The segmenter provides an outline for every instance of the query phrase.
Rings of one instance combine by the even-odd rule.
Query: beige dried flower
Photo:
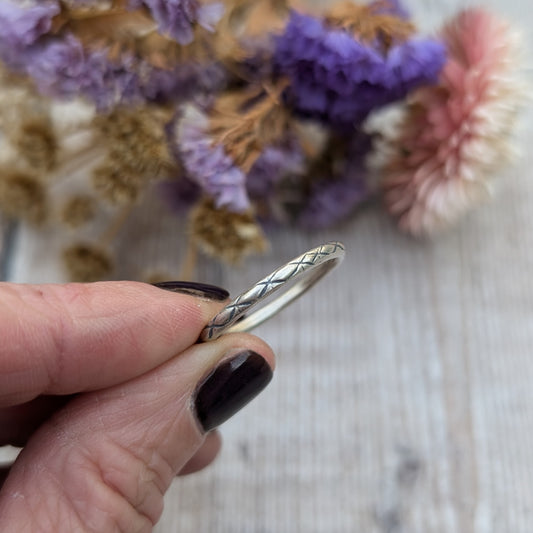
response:
[[[73,228],[77,228],[89,222],[94,218],[96,210],[96,203],[93,197],[86,195],[77,195],[70,198],[68,198],[62,207],[60,216],[63,223]]]
[[[86,243],[77,243],[65,249],[63,253],[63,258],[70,280],[77,282],[90,282],[102,280],[108,278],[113,269],[113,262],[108,252],[94,244]]]
[[[31,167],[37,171],[49,171],[54,167],[57,159],[57,140],[51,125],[49,121],[45,119],[30,119],[21,125],[12,139],[13,143],[21,155]]]
[[[238,264],[249,254],[264,252],[267,247],[267,241],[262,230],[250,212],[241,214],[232,212],[225,209],[216,208],[211,200],[204,200],[191,211],[190,218],[190,230],[193,241],[203,251],[207,254],[232,264]]]
[[[96,191],[114,205],[125,205],[135,202],[150,181],[168,176],[175,167],[169,150],[165,133],[165,127],[171,116],[171,110],[151,107],[132,109],[118,109],[107,115],[96,117],[94,123],[105,144],[109,146],[108,155],[104,163],[93,171],[92,183]]]
[[[15,172],[0,176],[0,210],[9,216],[13,216],[27,221],[33,224],[40,224],[44,222],[47,216],[47,195],[42,183],[34,176],[27,174]]]
[[[104,198],[114,205],[126,205],[134,203],[138,198],[142,190],[143,182],[142,176],[131,168],[121,167],[110,161],[107,161],[94,171],[92,177],[92,183],[95,190]]]
[[[110,157],[115,165],[129,168],[147,179],[152,179],[165,176],[174,166],[173,158],[170,153],[165,132],[165,128],[172,116],[172,111],[166,109],[149,106],[144,108],[130,109],[118,109],[105,116],[98,116],[95,120],[95,125],[111,148]]]

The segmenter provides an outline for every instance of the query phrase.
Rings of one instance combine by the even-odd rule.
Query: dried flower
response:
[[[188,105],[183,108],[175,129],[175,138],[179,155],[188,176],[200,186],[209,197],[213,198],[217,207],[225,207],[232,211],[242,213],[249,209],[250,202],[246,189],[246,177],[267,147],[282,146],[290,135],[290,123],[288,114],[277,97],[276,92],[269,94],[253,88],[242,91],[223,93],[216,101],[208,116],[196,106]]]
[[[338,127],[349,128],[365,119],[372,110],[405,97],[412,90],[419,86],[434,82],[444,62],[444,47],[435,40],[414,38],[405,40],[404,19],[398,18],[402,30],[399,35],[387,35],[387,42],[367,43],[352,34],[353,29],[331,27],[326,21],[294,12],[284,33],[278,38],[275,60],[281,73],[289,78],[290,86],[287,92],[287,101],[296,111],[305,116],[317,118]],[[379,35],[378,27],[371,25],[375,34]],[[366,16],[384,16],[370,13]],[[388,15],[387,20],[393,17]]]
[[[21,124],[20,130],[16,130],[16,134],[13,141],[20,154],[34,170],[50,171],[55,166],[57,155],[57,140],[49,120],[42,119],[30,120]]]
[[[117,166],[111,161],[107,161],[94,170],[92,176],[92,185],[97,193],[114,205],[126,205],[134,203],[139,197],[143,187],[144,181],[142,176],[133,169],[123,166]]]
[[[290,116],[278,97],[285,86],[283,82],[274,88],[258,89],[253,86],[244,90],[230,91],[218,97],[210,114],[210,131],[215,143],[223,146],[225,151],[232,159],[245,173],[249,172],[265,148],[272,145],[282,143],[290,130]]]
[[[260,202],[273,194],[276,186],[287,175],[302,175],[306,169],[305,159],[305,155],[299,142],[294,138],[287,138],[283,144],[269,146],[265,148],[252,167],[247,177],[247,189],[250,195],[256,202]]]
[[[96,245],[85,243],[78,243],[66,248],[63,253],[63,258],[70,280],[78,282],[91,282],[107,279],[113,270],[113,262],[108,252]]]
[[[134,0],[129,3],[135,7],[144,4],[148,7],[158,25],[158,29],[163,35],[167,35],[183,45],[189,44],[193,39],[193,24],[196,23],[208,30],[212,31],[222,16],[225,7],[220,3],[215,3],[203,5],[198,0]]]
[[[151,107],[118,109],[108,114],[98,116],[95,120],[95,125],[110,146],[110,157],[116,167],[125,167],[133,170],[141,176],[145,176],[149,179],[159,178],[168,174],[175,166],[173,159],[170,153],[165,129],[173,114],[164,108]]]
[[[93,197],[86,195],[77,195],[67,199],[61,210],[61,221],[72,228],[77,228],[87,223],[93,219],[96,213],[96,203]]]
[[[43,35],[51,30],[53,18],[61,11],[56,0],[36,2],[29,1],[20,5],[11,0],[3,0],[0,4],[0,26],[2,30],[0,37],[0,57],[7,63],[11,65],[18,63],[19,54],[32,45]]]
[[[34,79],[41,92],[47,95],[71,98],[82,95],[95,103],[99,109],[107,109],[123,101],[135,102],[141,100],[141,95],[137,73],[129,67],[132,60],[124,57],[116,61],[110,61],[105,50],[86,51],[80,41],[70,34],[63,39],[56,39],[47,41],[40,45],[34,47],[25,54],[25,70],[30,77]]]
[[[389,212],[398,218],[400,228],[413,234],[430,233],[448,225],[488,196],[493,175],[510,156],[510,139],[518,112],[523,100],[523,88],[518,76],[517,59],[520,55],[516,36],[501,18],[482,9],[469,9],[462,12],[444,27],[442,34],[450,54],[437,87],[422,89],[413,95],[405,118],[392,142],[396,153],[387,167],[384,181],[385,201]]]
[[[371,192],[366,162],[366,158],[372,148],[372,138],[361,132],[349,139],[333,139],[331,148],[325,152],[328,156],[327,160],[317,168],[311,170],[311,177],[312,181],[308,197],[298,219],[299,224],[309,229],[322,229],[336,224],[350,216],[363,201],[367,200]],[[318,176],[312,175],[318,171]]]
[[[391,142],[395,157],[387,162],[385,185],[387,206],[410,231],[423,231],[455,216],[487,184],[483,177],[503,159],[516,110],[516,86],[510,61],[514,49],[504,24],[473,9],[443,30],[440,40],[420,38],[400,0],[374,0],[364,4],[343,0],[319,9],[297,0],[0,0],[0,210],[33,223],[63,224],[100,237],[94,244],[77,243],[66,250],[64,258],[73,279],[83,280],[107,278],[113,265],[107,249],[153,184],[173,211],[189,211],[192,237],[182,272],[191,277],[197,249],[233,263],[267,245],[259,223],[291,223],[313,229],[326,227],[348,217],[373,191],[369,152],[377,152],[368,131],[377,109],[415,93],[405,121]],[[445,60],[444,40],[451,56],[437,87],[428,87],[436,82]],[[376,137],[389,135],[389,124]]]
[[[192,59],[187,59],[170,69],[164,68],[151,68],[148,75],[144,78],[141,89],[143,97],[149,102],[160,103],[179,101],[183,102],[192,98],[197,98],[201,95],[215,93],[222,89],[227,79],[227,75],[220,63],[210,60],[200,61]]]
[[[273,67],[272,58],[275,47],[275,41],[274,36],[283,32],[289,17],[290,11],[288,0],[226,0],[226,10],[219,24],[214,49],[218,59],[233,73],[247,80],[267,79],[271,76]]]
[[[10,173],[0,176],[0,209],[9,216],[19,217],[33,224],[39,224],[43,223],[47,215],[47,196],[46,191],[41,181],[29,174],[15,173]]]
[[[345,30],[361,42],[373,44],[378,47],[382,47],[385,52],[395,43],[404,41],[411,37],[415,31],[414,24],[400,15],[401,11],[399,4],[393,5],[387,2],[374,2],[368,5],[361,5],[345,0],[333,5],[327,12],[325,20],[328,26]]]
[[[192,179],[211,197],[215,200],[217,207],[221,208],[225,207],[236,212],[245,212],[250,205],[245,186],[245,174],[237,167],[221,145],[214,145],[209,135],[209,119],[200,109],[192,105],[187,105],[181,111],[181,115],[176,127],[176,139],[181,159],[188,176]]]
[[[239,264],[248,254],[263,252],[267,245],[263,232],[249,212],[243,213],[236,213],[215,206],[211,200],[205,200],[195,207],[190,213],[190,229],[193,242],[197,245],[207,254],[232,264]]]
[[[176,168],[168,146],[166,128],[171,115],[170,111],[164,108],[144,107],[146,108],[118,109],[109,114],[97,116],[94,123],[104,143],[109,146],[106,160],[93,171],[92,182],[96,191],[113,204],[123,205],[135,202],[149,183],[158,179],[167,178]]]
[[[205,37],[222,14],[222,4],[202,5],[195,0],[137,0],[114,2],[61,2],[61,10],[57,1],[49,0],[43,5],[28,4],[17,6],[9,1],[6,5],[0,4],[0,20],[11,30],[0,37],[0,57],[9,65],[31,76],[44,94],[70,98],[82,95],[96,104],[99,109],[106,110],[123,103],[136,103],[189,97],[199,90],[213,90],[222,83],[224,76],[221,67],[214,62],[211,46]],[[192,42],[196,23],[206,29],[199,33],[198,43],[185,47],[180,45]],[[155,32],[159,23],[162,34]],[[172,35],[177,36],[179,43],[171,39]]]

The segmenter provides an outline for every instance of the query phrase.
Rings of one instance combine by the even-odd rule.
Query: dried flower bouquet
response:
[[[113,239],[146,193],[156,188],[163,207],[188,218],[191,247],[233,264],[266,247],[265,226],[285,223],[308,229],[328,227],[350,217],[363,202],[378,198],[403,230],[415,235],[431,234],[446,227],[487,197],[494,179],[511,156],[514,127],[526,94],[518,61],[520,44],[511,26],[482,8],[469,8],[447,21],[435,36],[421,36],[403,6],[396,0],[376,0],[366,5],[344,0],[317,10],[291,0],[1,0],[0,13],[0,211],[34,225],[79,228],[92,225],[103,228],[98,239],[70,243],[63,252],[70,278],[85,281],[111,276]],[[380,130],[369,126],[375,116],[392,104],[401,107],[400,119]]]

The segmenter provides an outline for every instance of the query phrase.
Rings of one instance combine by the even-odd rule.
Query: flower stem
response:
[[[98,242],[104,247],[108,247],[113,242],[120,231],[126,222],[129,217],[135,206],[134,204],[130,204],[125,206],[119,210],[109,226],[99,237]]]
[[[192,237],[193,236],[189,236],[184,258],[181,265],[178,279],[184,281],[191,281],[194,279],[198,256],[198,248]]]

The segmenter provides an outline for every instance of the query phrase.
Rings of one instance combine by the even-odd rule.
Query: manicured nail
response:
[[[217,301],[223,301],[229,298],[229,292],[219,287],[212,285],[197,282],[177,281],[167,281],[155,283],[153,285],[158,288],[182,294],[190,295]]]
[[[197,387],[194,404],[197,418],[203,428],[207,432],[220,425],[231,417],[261,392],[272,379],[273,373],[270,366],[262,356],[252,351],[244,351],[223,362],[212,371]]]

